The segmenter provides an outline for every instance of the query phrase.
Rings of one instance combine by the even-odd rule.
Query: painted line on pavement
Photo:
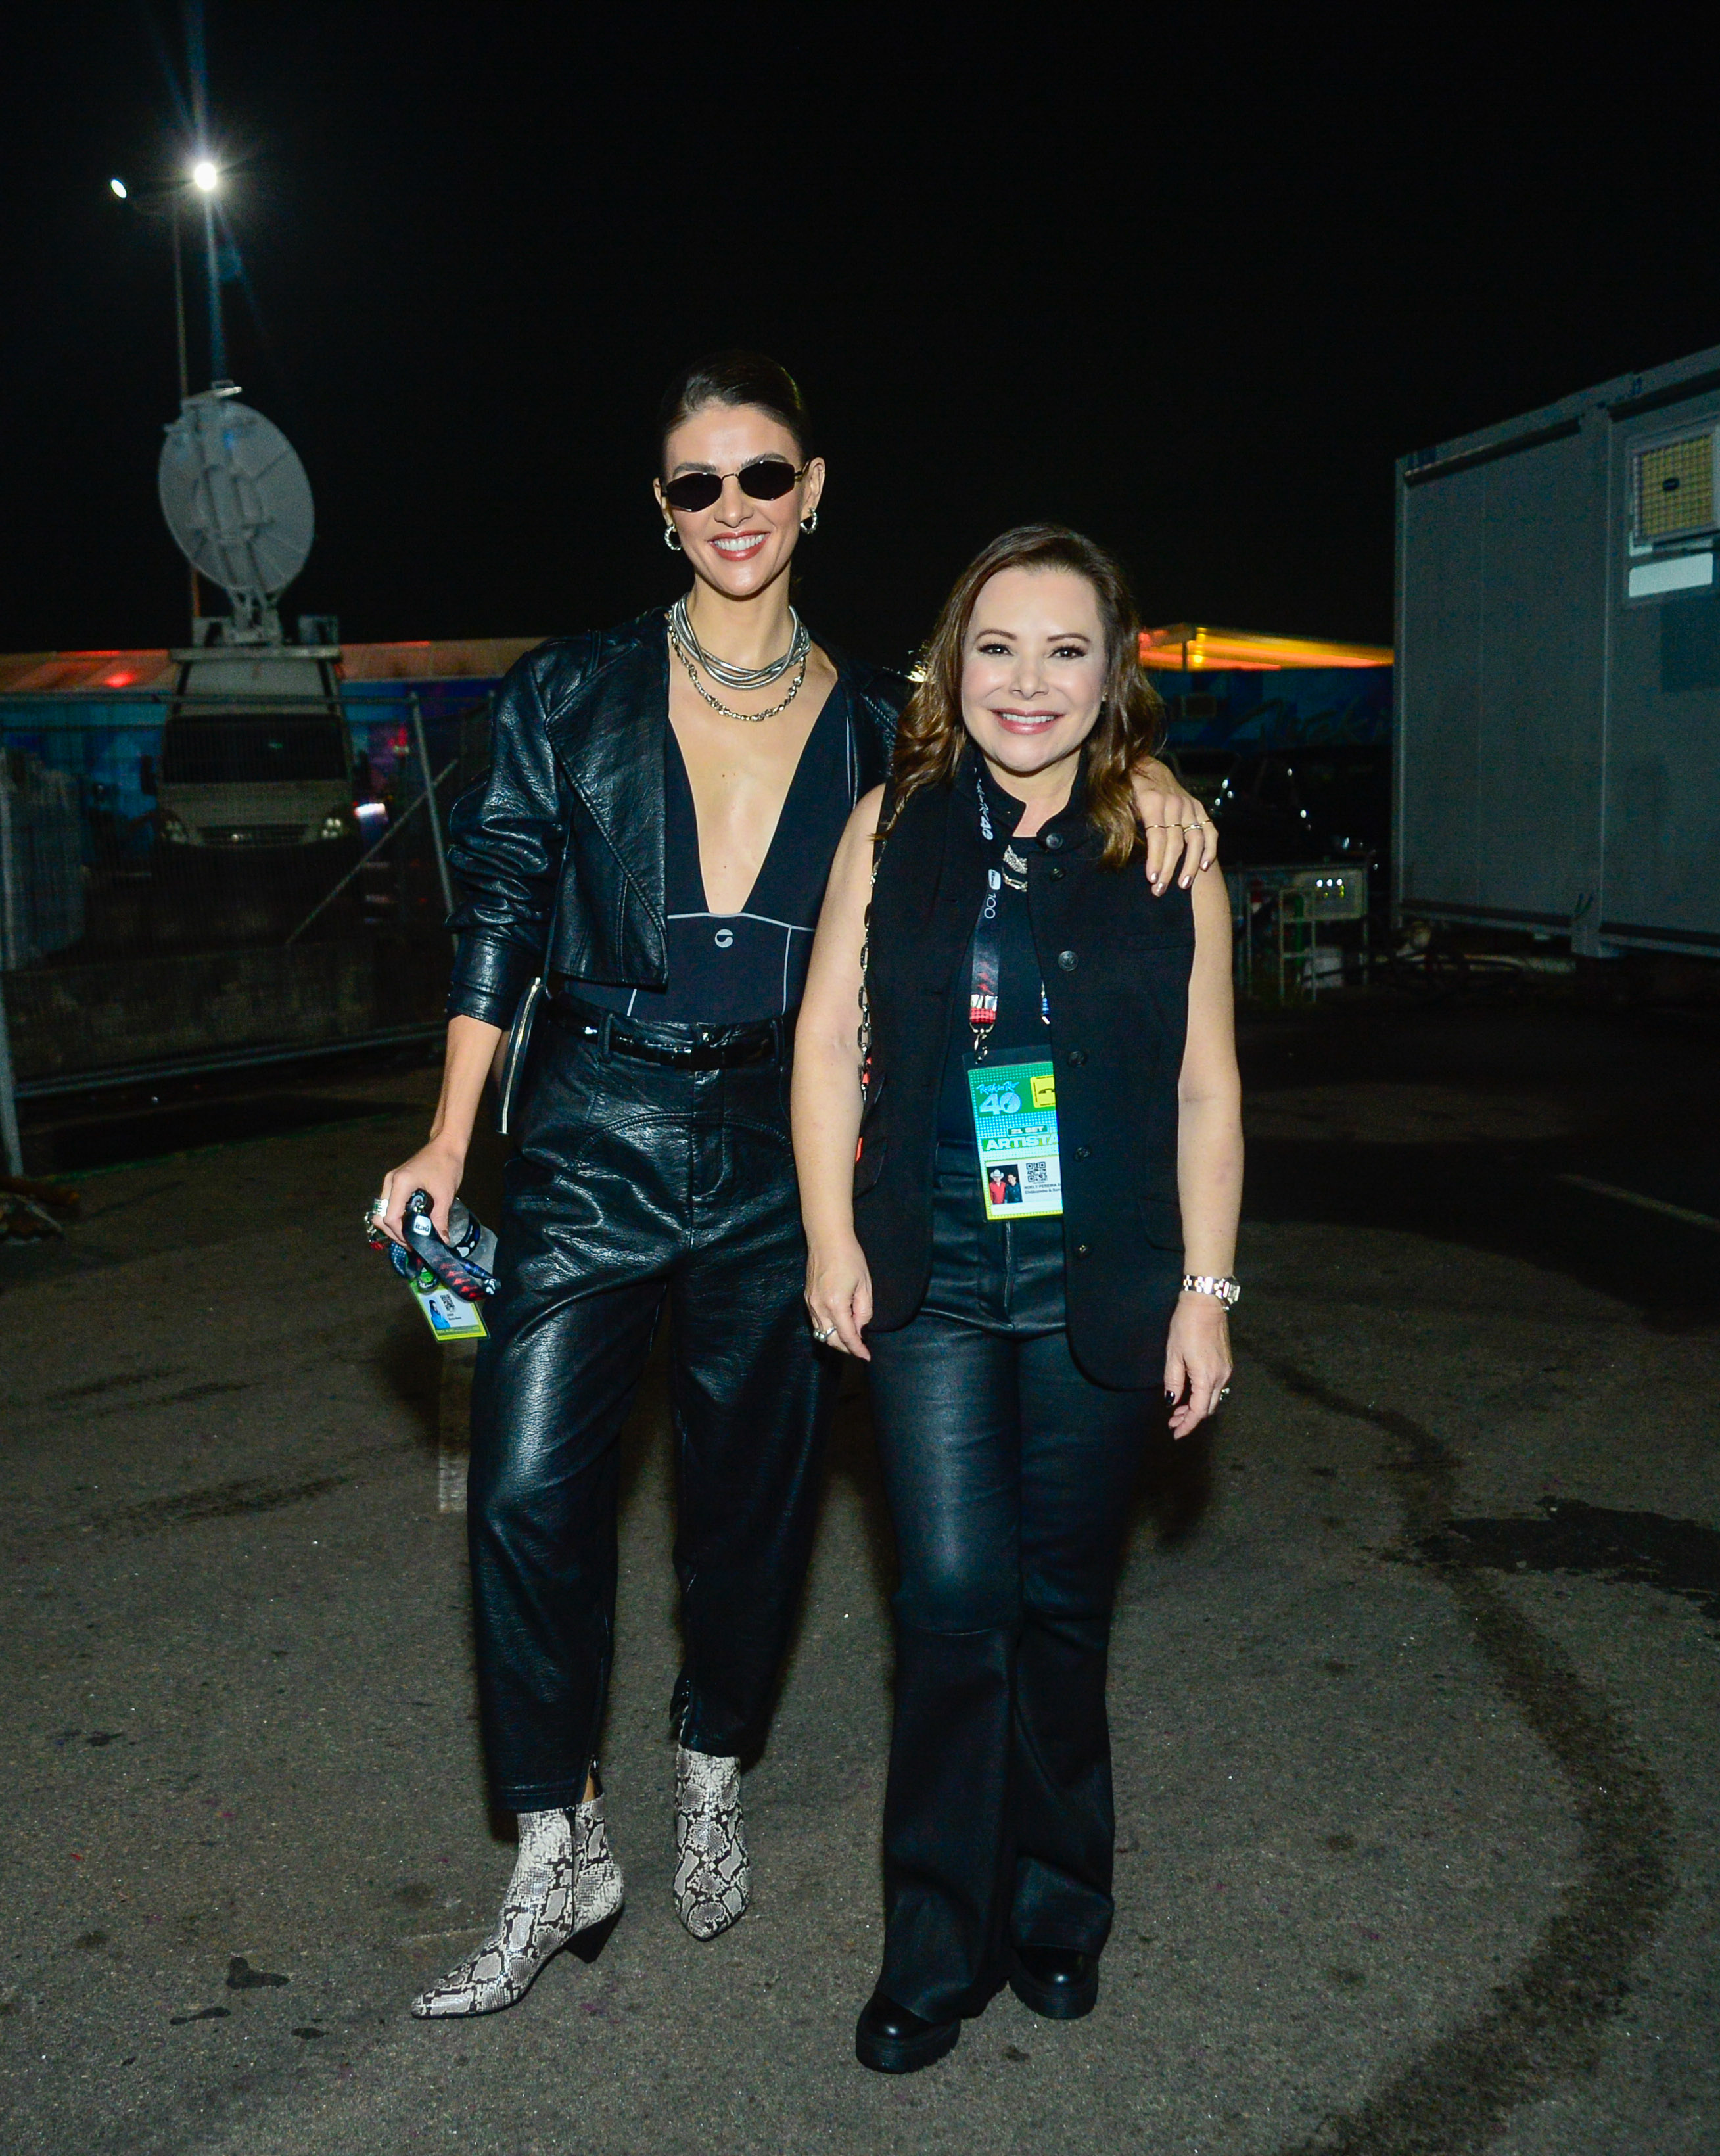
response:
[[[441,1514],[465,1514],[467,1511],[467,1494],[469,1455],[465,1448],[456,1449],[444,1440],[439,1448],[438,1464],[438,1510]]]
[[[1554,1178],[1563,1183],[1714,1232],[1720,1233],[1720,1219],[1579,1174],[1564,1172]]]

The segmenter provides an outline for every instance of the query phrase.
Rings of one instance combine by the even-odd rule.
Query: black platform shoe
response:
[[[927,2066],[953,2050],[960,2036],[961,2020],[931,2021],[916,2015],[892,2001],[881,1989],[875,1991],[860,2016],[855,2032],[855,2053],[861,2064],[876,2071],[895,2074],[908,2073]]]
[[[1071,2020],[1083,2016],[1093,2010],[1098,1994],[1097,1957],[1072,1949],[1040,1946],[1016,1947],[1008,1982],[1015,1996],[1031,2010],[1049,2019]]]

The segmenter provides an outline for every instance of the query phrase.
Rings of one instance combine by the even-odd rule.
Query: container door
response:
[[[1720,954],[1720,567],[1715,551],[1720,515],[1720,391],[1645,411],[1615,407],[1612,459],[1613,541],[1610,578],[1604,865],[1599,934],[1607,942]]]
[[[1564,932],[1592,912],[1599,876],[1604,576],[1604,423],[1597,418],[1567,432],[1543,429],[1520,447],[1507,442],[1404,477],[1400,488],[1400,578],[1398,680],[1399,903],[1404,911]]]

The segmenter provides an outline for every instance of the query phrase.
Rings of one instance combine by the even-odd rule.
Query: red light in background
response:
[[[103,685],[117,688],[131,685],[138,677],[136,672],[121,670],[104,677]]]

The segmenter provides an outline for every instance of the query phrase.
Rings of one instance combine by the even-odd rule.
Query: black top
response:
[[[460,937],[447,1010],[505,1028],[511,1023],[522,992],[536,975],[572,979],[583,993],[597,983],[662,988],[669,980],[665,769],[670,656],[661,608],[611,630],[554,640],[525,655],[511,670],[492,705],[490,770],[450,811],[449,860],[460,899],[449,923]],[[897,716],[910,691],[901,677],[852,660],[824,643],[839,676],[850,803],[886,777]]]
[[[1028,896],[1029,864],[1041,854],[1039,837],[1018,840],[1012,836],[1025,805],[997,785],[983,766],[979,767],[994,839],[986,850],[990,865],[999,875],[995,919],[987,925],[998,952],[997,1016],[988,1034],[984,1060],[993,1065],[1048,1057],[1054,1052],[1048,999],[1034,942]],[[948,1033],[938,1111],[938,1142],[972,1147],[975,1137],[967,1074],[977,1060],[969,1014],[976,928],[958,970],[950,1001]],[[952,803],[952,813],[971,824],[973,834],[984,844],[971,761]]]
[[[763,863],[742,911],[716,914],[708,908],[702,878],[696,807],[689,776],[672,725],[665,727],[665,889],[669,978],[666,986],[625,988],[569,983],[579,999],[644,1022],[733,1026],[788,1014],[803,998],[814,934],[832,861],[858,790],[850,752],[847,692],[840,680],[832,689],[802,750]]]
[[[1055,1030],[1068,1339],[1076,1362],[1100,1384],[1148,1389],[1162,1384],[1163,1343],[1183,1268],[1177,1172],[1178,1085],[1187,1029],[1187,993],[1194,942],[1191,895],[1175,886],[1155,899],[1143,875],[1140,848],[1122,868],[1106,869],[1079,780],[1070,805],[1045,825],[1028,859],[1028,915]],[[928,785],[907,801],[881,850],[868,935],[873,1069],[855,1178],[855,1225],[871,1271],[876,1332],[904,1326],[922,1306],[930,1275],[939,1106],[953,1000],[967,993],[964,967],[991,856],[961,796],[973,784],[971,754],[952,786]]]

